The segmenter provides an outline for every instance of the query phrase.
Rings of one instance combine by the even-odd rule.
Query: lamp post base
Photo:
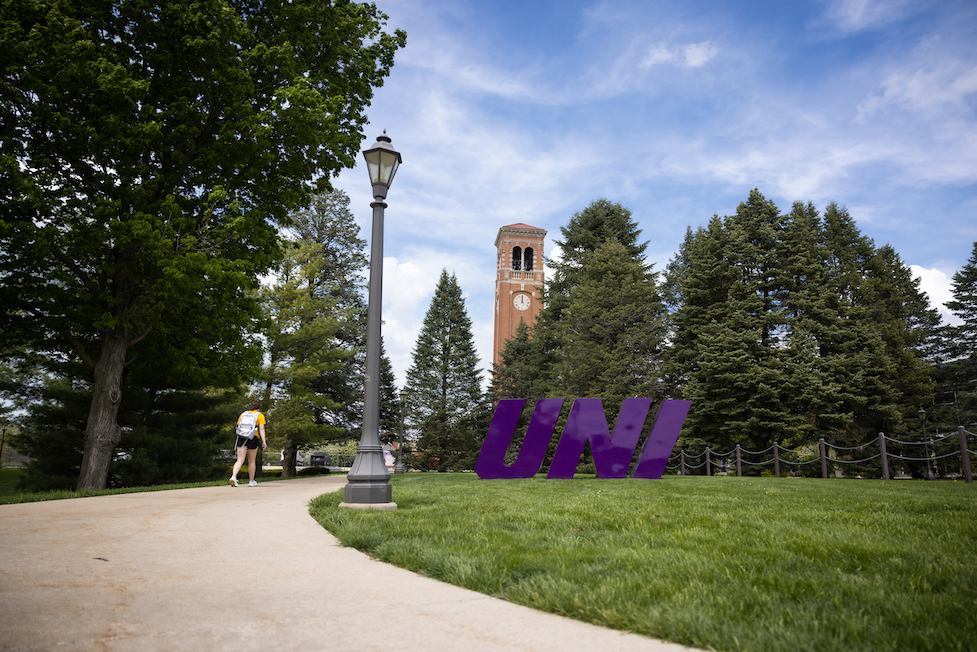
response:
[[[381,482],[361,481],[359,482],[349,481],[344,490],[344,504],[357,505],[361,505],[369,507],[379,504],[392,504],[392,486],[387,482]]]
[[[379,505],[387,505],[382,509],[391,509],[390,505],[396,506],[392,501],[392,488],[389,482],[390,475],[385,466],[381,445],[365,445],[361,443],[352,467],[347,476],[347,484],[344,490],[344,499],[343,506],[350,506],[375,507]]]
[[[387,510],[395,510],[398,508],[397,504],[393,502],[381,503],[350,503],[344,502],[339,504],[339,508],[366,509],[372,509],[384,511]]]

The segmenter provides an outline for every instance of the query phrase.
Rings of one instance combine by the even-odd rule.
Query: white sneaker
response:
[[[230,484],[234,487],[238,487],[238,482],[236,478],[237,477],[231,477],[229,480]]]
[[[252,487],[257,486],[258,483],[255,481],[253,480],[249,482],[248,486]]]

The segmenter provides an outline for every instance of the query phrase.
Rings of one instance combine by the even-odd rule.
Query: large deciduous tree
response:
[[[92,393],[78,488],[102,488],[121,432],[118,421],[123,372],[148,334],[166,323],[168,333],[193,340],[174,315],[209,313],[229,340],[247,324],[255,306],[244,289],[279,256],[275,222],[285,223],[289,211],[306,204],[313,190],[328,188],[328,177],[353,163],[362,138],[364,111],[407,38],[403,31],[384,32],[386,17],[372,3],[301,1],[255,4],[241,0],[80,2],[65,0],[0,0],[0,200],[6,208],[0,219],[0,324],[5,337],[36,349],[56,351],[66,344],[92,371]]]

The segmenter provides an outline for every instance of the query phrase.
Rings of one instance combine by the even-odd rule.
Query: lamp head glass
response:
[[[402,160],[400,153],[392,148],[391,139],[384,133],[377,140],[373,147],[362,152],[367,163],[368,172],[373,186],[373,193],[375,198],[384,199]]]

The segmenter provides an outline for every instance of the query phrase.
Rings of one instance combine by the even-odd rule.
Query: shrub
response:
[[[310,476],[327,475],[331,472],[328,468],[322,467],[307,467],[302,469],[297,472],[297,476]],[[278,472],[279,477],[282,472]]]

